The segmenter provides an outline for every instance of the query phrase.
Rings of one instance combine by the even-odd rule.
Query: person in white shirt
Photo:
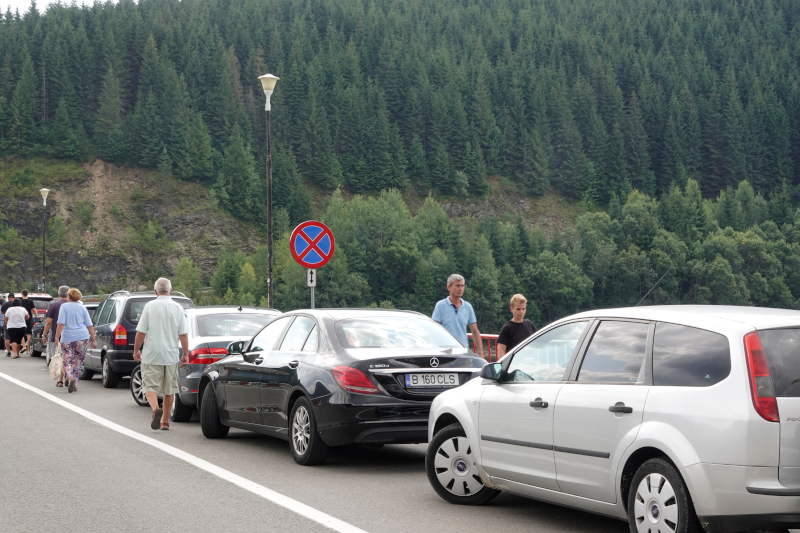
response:
[[[172,288],[170,280],[161,277],[155,282],[154,289],[158,297],[147,303],[144,307],[137,326],[134,348],[134,360],[141,362],[142,389],[152,410],[151,429],[169,430],[169,417],[174,399],[174,394],[178,392],[178,363],[185,364],[188,356],[188,323],[183,308],[169,296]],[[163,395],[163,409],[158,406],[158,393]],[[179,353],[176,340],[180,341],[183,352]],[[141,350],[146,337],[148,343]]]
[[[15,359],[20,357],[19,351],[27,330],[27,320],[29,316],[28,312],[21,304],[20,299],[15,299],[11,307],[6,310],[5,317],[5,321],[10,342],[10,346],[12,351],[12,358]]]

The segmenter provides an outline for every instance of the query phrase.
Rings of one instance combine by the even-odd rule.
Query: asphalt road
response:
[[[43,360],[26,357],[14,361],[0,354],[0,372],[10,376],[123,427],[126,435],[93,421],[0,376],[0,533],[53,531],[66,532],[215,531],[331,531],[312,518],[305,505],[368,532],[434,531],[438,532],[625,532],[626,524],[590,514],[503,494],[485,507],[452,506],[439,498],[430,487],[424,474],[424,445],[398,445],[375,449],[359,447],[336,449],[324,466],[304,467],[294,464],[284,441],[235,430],[222,441],[203,438],[198,422],[171,423],[171,432],[149,430],[149,409],[135,405],[125,381],[118,389],[103,389],[98,379],[81,382],[77,393],[68,394],[65,388],[56,388],[46,372]],[[295,500],[282,506],[192,464],[174,456],[182,450],[232,474]],[[138,439],[135,435],[171,446],[171,454]]]

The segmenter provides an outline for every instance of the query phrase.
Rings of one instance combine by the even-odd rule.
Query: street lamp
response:
[[[46,292],[46,234],[47,216],[46,201],[50,190],[46,188],[41,188],[39,191],[43,201],[43,208],[44,212],[42,228],[42,288],[42,292]]]
[[[272,170],[271,125],[271,97],[279,78],[269,73],[263,75],[258,78],[261,83],[266,99],[265,103],[266,121],[266,130],[267,150],[266,157],[267,191],[268,247],[267,284],[267,307],[273,307],[272,275],[273,255],[272,246],[273,242],[272,213]]]

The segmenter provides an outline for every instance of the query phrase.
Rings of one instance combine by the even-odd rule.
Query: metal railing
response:
[[[481,334],[481,340],[483,347],[483,357],[489,362],[494,362],[498,360],[497,355],[497,340],[500,335],[494,334]],[[468,335],[471,350],[475,352],[475,345],[470,332]]]

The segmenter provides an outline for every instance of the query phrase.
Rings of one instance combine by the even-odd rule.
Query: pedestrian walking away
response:
[[[10,346],[10,340],[9,336],[7,332],[7,320],[5,320],[5,314],[8,308],[10,308],[13,304],[15,297],[13,293],[8,293],[8,297],[7,301],[0,306],[0,312],[4,317],[4,329],[3,331],[4,345],[7,357],[11,355]]]
[[[18,299],[15,299],[10,306],[5,312],[5,320],[7,327],[7,332],[10,343],[10,347],[12,353],[11,357],[15,359],[20,357],[20,350],[25,337],[26,327],[26,320],[29,315]]]
[[[28,296],[28,291],[24,288],[21,292],[21,296],[20,300],[21,304],[26,310],[28,314],[28,317],[26,321],[26,331],[24,345],[22,351],[30,351],[30,343],[32,335],[33,313],[35,306],[34,302]]]
[[[497,346],[497,358],[502,357],[516,346],[535,332],[535,328],[533,324],[530,320],[525,319],[527,307],[527,300],[523,294],[514,294],[509,301],[509,308],[512,314],[512,319],[506,322],[503,326],[498,337]]]
[[[69,286],[63,285],[58,287],[58,299],[49,303],[44,326],[42,332],[42,342],[46,342],[46,363],[48,367],[57,345],[55,341],[56,326],[60,308],[64,303],[68,301],[68,294]]]
[[[471,331],[474,342],[475,351],[478,355],[483,356],[483,345],[474,310],[470,303],[462,298],[465,290],[465,278],[459,274],[451,274],[447,280],[448,297],[437,302],[432,315],[433,320],[439,323],[447,329],[463,346],[468,347],[467,328]]]
[[[95,329],[86,309],[80,302],[82,295],[81,291],[76,288],[70,288],[67,293],[68,301],[62,304],[59,310],[55,338],[60,344],[63,359],[64,371],[69,393],[76,392],[79,378],[83,371],[86,350],[89,343],[94,349],[96,341]]]
[[[157,298],[148,302],[143,308],[137,327],[134,346],[134,360],[141,362],[140,366],[142,381],[142,388],[152,412],[150,427],[154,430],[169,430],[169,416],[178,387],[178,363],[185,364],[188,356],[188,323],[183,308],[171,298],[171,281],[165,278],[160,278],[153,284]],[[158,398],[159,392],[163,397],[163,408],[158,406]],[[180,342],[182,352],[181,354],[175,340]]]

